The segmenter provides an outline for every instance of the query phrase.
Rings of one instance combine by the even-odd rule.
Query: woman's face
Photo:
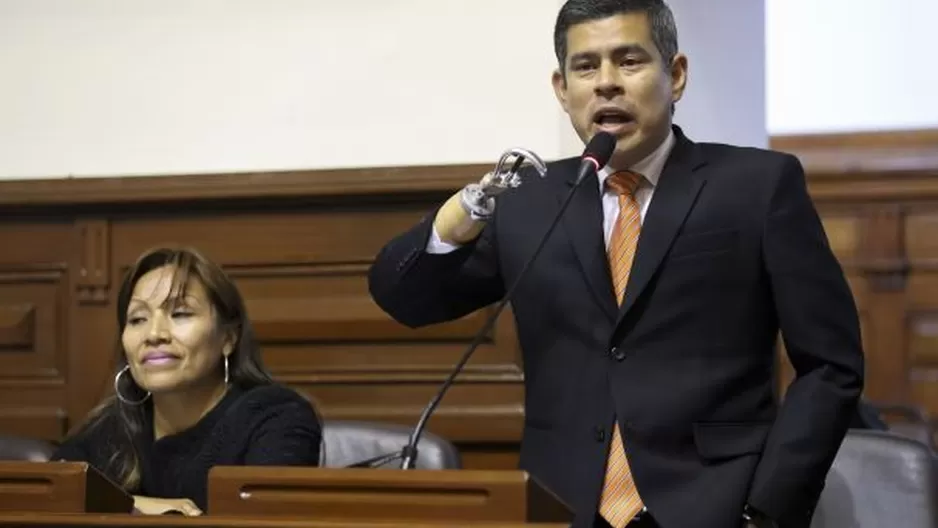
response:
[[[172,290],[174,268],[168,266],[152,270],[140,277],[135,286],[128,306],[127,321],[122,333],[122,345],[134,380],[142,389],[157,394],[185,390],[190,387],[223,382],[223,357],[231,352],[233,343],[219,329],[214,309],[202,284],[196,280],[189,280],[184,298],[174,298]]]

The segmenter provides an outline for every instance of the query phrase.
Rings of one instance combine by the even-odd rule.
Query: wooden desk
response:
[[[568,528],[568,524],[504,523],[490,522],[447,522],[435,523],[389,522],[320,521],[291,517],[247,517],[213,516],[209,515],[201,517],[162,516],[82,514],[0,514],[0,526],[7,528],[115,528],[119,527],[142,528],[337,528]]]
[[[133,498],[95,469],[86,463],[59,462],[40,463],[34,462],[15,462],[1,461],[0,466],[0,512],[75,513],[131,513],[133,506]]]
[[[242,515],[251,517],[280,515],[323,520],[338,519],[361,522],[380,520],[415,523],[485,522],[534,523],[569,523],[574,518],[571,509],[524,471],[335,469],[330,468],[217,466],[210,470],[208,481],[208,511],[213,515]]]

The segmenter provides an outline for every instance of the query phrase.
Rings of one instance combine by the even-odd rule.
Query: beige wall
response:
[[[553,63],[550,32],[559,1],[350,0],[335,2],[289,0],[0,0],[0,174],[7,177],[32,177],[254,170],[476,162],[496,159],[506,148],[518,144],[552,157],[560,154],[563,122],[548,81]]]
[[[938,19],[938,0],[765,0],[766,12],[768,130],[773,134],[819,133],[938,128],[938,107],[933,100],[938,81],[938,71],[933,62],[938,45],[935,39],[935,24]]]
[[[524,146],[549,159],[578,153],[581,146],[555,102],[548,78],[554,66],[550,32],[561,0],[347,0],[343,2],[287,0],[0,0],[0,178],[131,175],[450,163],[492,162],[509,146]],[[767,131],[797,132],[843,125],[858,128],[938,122],[938,112],[915,102],[933,82],[914,87],[911,99],[882,101],[892,84],[936,75],[923,67],[905,69],[906,77],[878,75],[888,61],[878,56],[865,65],[870,45],[895,52],[906,48],[902,23],[916,20],[915,10],[898,8],[886,37],[854,33],[854,27],[866,28],[889,8],[847,10],[845,0],[764,0],[719,0],[671,0],[681,26],[681,44],[692,57],[688,95],[679,108],[678,121],[699,139],[764,144]],[[829,67],[832,52],[851,57],[850,98],[834,98],[846,74]],[[823,8],[818,22],[807,23],[806,4],[841,6],[836,18]],[[896,0],[889,5],[905,4],[937,14],[931,0]],[[808,53],[827,38],[843,44],[816,58]],[[915,52],[890,54],[914,62]]]

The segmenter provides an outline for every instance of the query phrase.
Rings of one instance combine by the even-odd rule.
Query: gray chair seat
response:
[[[813,519],[811,528],[935,528],[938,524],[938,461],[929,447],[922,443],[890,432],[869,430],[850,430],[847,435],[835,459]]]
[[[11,461],[21,461],[44,462],[49,461],[57,448],[53,443],[43,440],[14,435],[10,435],[0,434],[0,460]]]
[[[341,468],[387,454],[397,452],[408,443],[412,428],[408,426],[384,423],[337,420],[325,420],[323,426],[323,443],[320,463],[321,467]],[[457,448],[450,442],[425,430],[418,445],[417,469],[461,469],[461,458]],[[391,469],[400,467],[400,459],[395,459],[376,467]]]

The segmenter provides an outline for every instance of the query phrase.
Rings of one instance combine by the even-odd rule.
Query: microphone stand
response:
[[[348,468],[377,468],[389,462],[402,458],[404,454],[403,450],[395,452],[379,455],[353,464],[345,467]]]
[[[408,443],[400,451],[376,457],[347,466],[349,468],[374,468],[396,459],[403,459],[399,468],[404,470],[413,469],[418,455],[417,445],[427,424],[428,420],[475,351],[493,327],[499,316],[513,296],[530,266],[540,254],[562,217],[583,180],[589,175],[595,173],[598,164],[593,160],[583,159],[577,178],[566,195],[559,210],[539,242],[534,252],[527,260],[513,283],[480,330],[476,334],[455,366],[422,413],[410,436]]]

